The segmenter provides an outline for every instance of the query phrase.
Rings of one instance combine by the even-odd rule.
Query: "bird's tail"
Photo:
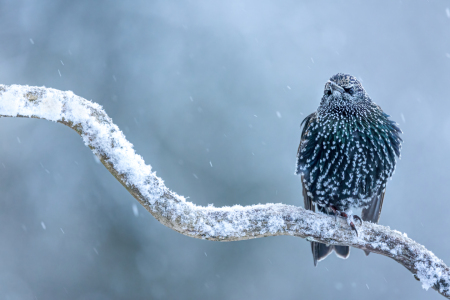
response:
[[[311,242],[311,248],[313,256],[314,264],[314,266],[317,266],[317,262],[322,260],[326,258],[329,254],[335,251],[336,255],[341,258],[344,259],[348,258],[350,254],[350,247],[348,246],[330,245],[329,246],[325,244],[316,242]]]
[[[350,247],[348,246],[341,246],[335,245],[334,248],[335,252],[337,256],[343,259],[347,259],[349,257],[350,253]]]

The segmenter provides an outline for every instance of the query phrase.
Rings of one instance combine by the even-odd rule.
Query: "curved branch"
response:
[[[380,225],[365,222],[358,228],[359,236],[355,236],[344,221],[293,206],[280,204],[268,204],[242,207],[238,206],[217,208],[212,206],[204,207],[198,206],[169,190],[139,155],[135,153],[132,144],[128,142],[123,134],[106,114],[100,105],[93,103],[75,95],[71,91],[66,92],[43,87],[34,87],[15,85],[0,85],[0,117],[18,117],[39,118],[61,123],[75,130],[82,138],[85,143],[119,182],[162,224],[180,233],[191,237],[217,241],[236,241],[269,236],[288,235],[305,238],[310,241],[316,241],[328,244],[346,245],[384,255],[393,259],[407,268],[422,285],[426,289],[431,287],[450,300],[450,269],[429,250],[399,232]]]

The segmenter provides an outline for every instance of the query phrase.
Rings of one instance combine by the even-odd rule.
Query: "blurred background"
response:
[[[0,0],[0,83],[43,86],[66,90],[102,105],[137,150],[171,189],[200,205],[212,203],[216,206],[278,202],[303,206],[300,178],[294,174],[301,122],[306,115],[316,110],[326,81],[337,72],[349,73],[360,79],[369,95],[403,128],[403,152],[393,179],[388,186],[380,223],[402,232],[425,246],[450,264],[449,172],[450,160],[450,106],[448,89],[450,77],[450,3],[427,1],[264,1],[258,0],[199,1],[52,1]],[[94,157],[75,132],[62,125],[40,120],[2,118],[0,126],[0,299],[315,299],[442,299],[434,290],[426,292],[405,268],[388,258],[353,249],[349,260],[342,260],[332,255],[314,268],[309,242],[295,237],[273,237],[247,241],[223,243],[198,240],[181,235],[157,222],[113,177]]]

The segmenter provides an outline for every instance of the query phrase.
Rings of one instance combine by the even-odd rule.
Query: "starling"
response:
[[[302,122],[303,126],[300,143],[297,154],[296,174],[301,175],[305,209],[315,211],[317,206],[318,211],[323,213],[347,218],[347,222],[356,233],[355,220],[361,221],[359,217],[346,213],[350,209],[362,208],[361,216],[362,220],[378,223],[385,193],[387,180],[393,175],[396,163],[396,158],[400,156],[401,142],[399,125],[393,121],[389,117],[378,105],[374,103],[356,78],[347,74],[337,73],[325,85],[324,93],[317,111],[307,116]],[[315,242],[311,242],[311,246],[315,267],[317,262],[325,258],[334,250],[338,257],[347,258],[351,252],[348,246],[330,245]]]

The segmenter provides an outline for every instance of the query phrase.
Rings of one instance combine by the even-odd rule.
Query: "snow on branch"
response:
[[[19,117],[38,118],[61,123],[73,129],[80,135],[85,143],[119,182],[162,224],[180,233],[191,237],[216,241],[236,241],[269,236],[288,235],[305,238],[309,241],[316,241],[328,244],[346,245],[384,255],[393,259],[408,269],[426,290],[431,287],[450,300],[450,270],[445,263],[424,247],[401,233],[383,226],[365,222],[358,228],[359,236],[354,234],[345,221],[306,210],[300,207],[271,203],[262,205],[223,207],[219,208],[211,206],[205,207],[195,205],[168,189],[163,182],[134,150],[132,144],[126,140],[125,136],[106,114],[101,106],[75,95],[70,91],[65,92],[49,88],[14,85],[0,85],[0,117]]]

